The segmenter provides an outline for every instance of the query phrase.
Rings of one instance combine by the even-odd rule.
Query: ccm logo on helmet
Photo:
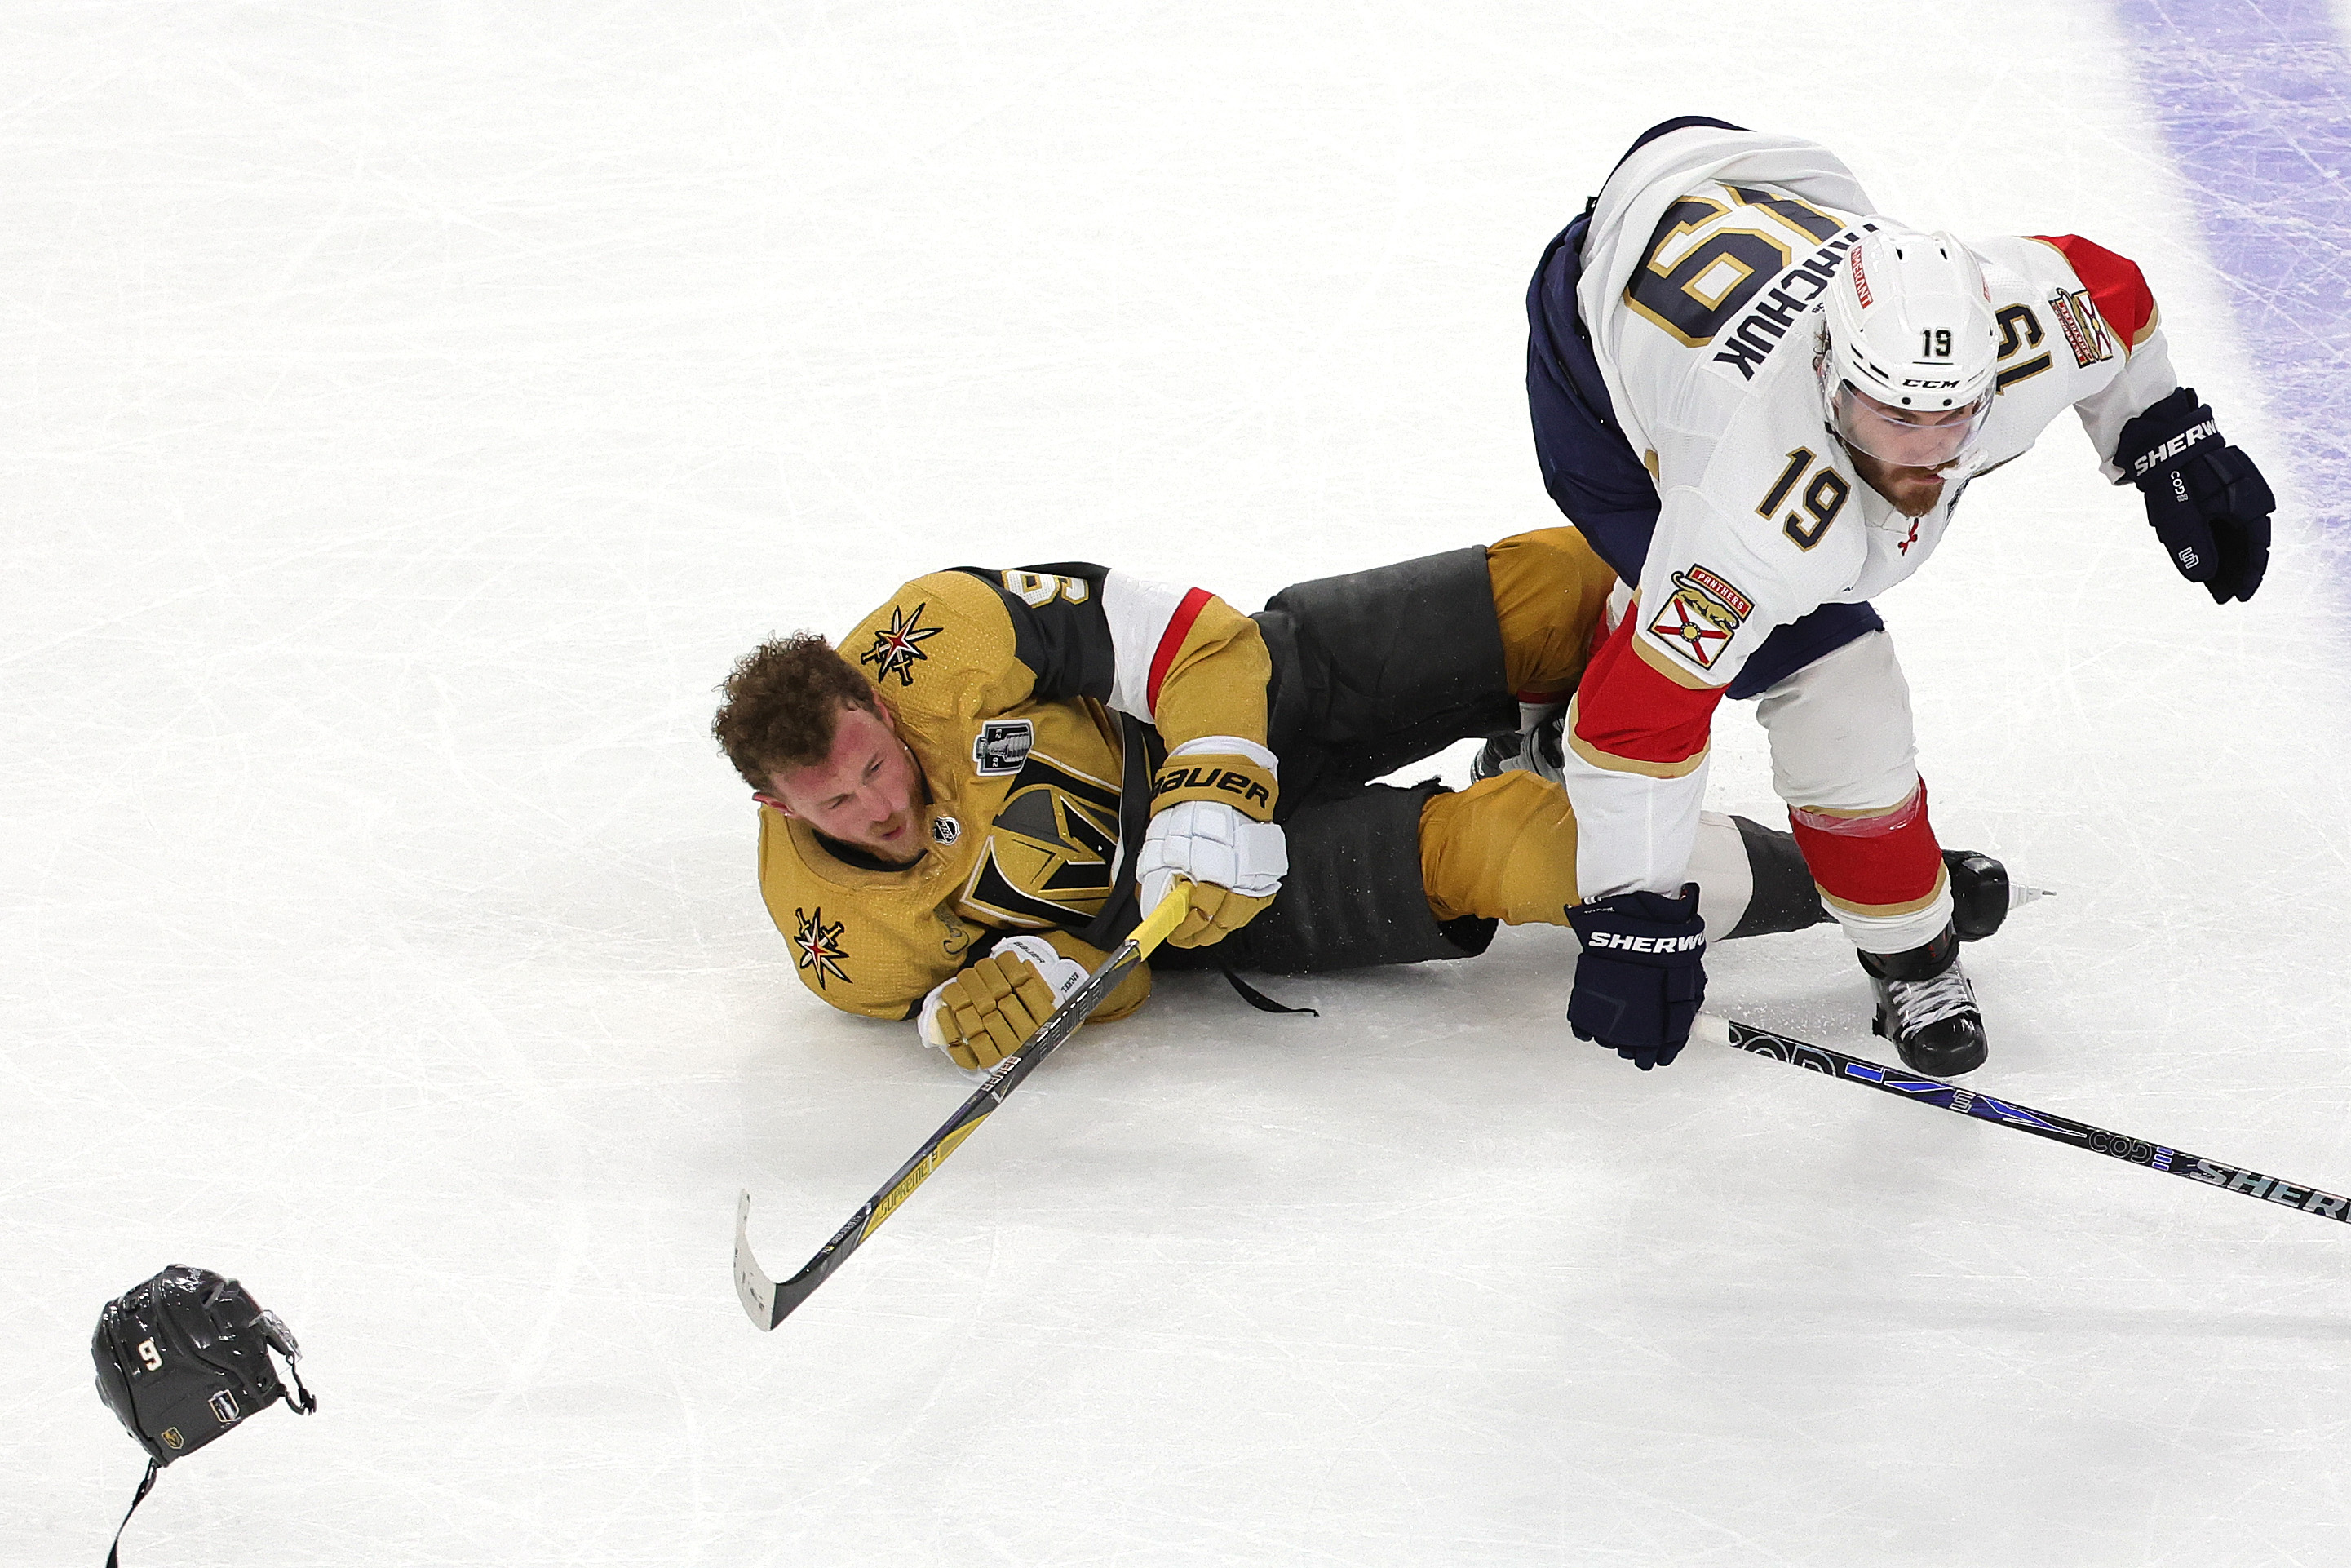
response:
[[[2142,476],[2157,465],[2183,452],[2202,440],[2218,436],[2217,421],[2209,419],[2189,428],[2155,449],[2136,459],[2133,465],[2134,477]]]
[[[1614,948],[1634,952],[1655,953],[1679,953],[1699,948],[1704,945],[1704,936],[1635,936],[1621,933],[1595,932],[1585,946],[1597,948]]]

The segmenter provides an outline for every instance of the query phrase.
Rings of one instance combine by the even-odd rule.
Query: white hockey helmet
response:
[[[1881,460],[1905,466],[1947,468],[1969,458],[1995,396],[1996,325],[1983,273],[1973,256],[1953,235],[1879,227],[1851,249],[1840,275],[1826,292],[1823,340],[1816,361],[1825,420],[1845,444]]]

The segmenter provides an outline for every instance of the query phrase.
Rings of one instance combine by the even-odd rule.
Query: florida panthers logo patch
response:
[[[1720,651],[1753,610],[1751,601],[1729,582],[1700,565],[1693,564],[1687,571],[1674,573],[1672,580],[1676,591],[1646,629],[1653,636],[1701,669],[1710,669]]]
[[[889,627],[875,631],[873,645],[859,655],[859,663],[877,666],[876,684],[883,684],[894,673],[904,687],[913,685],[912,665],[929,657],[917,644],[939,634],[945,628],[919,624],[928,604],[917,604],[910,614],[893,605]]]
[[[820,907],[811,913],[795,909],[796,929],[793,938],[799,967],[803,970],[814,969],[816,985],[822,991],[829,977],[853,983],[840,964],[847,956],[841,941],[844,922],[824,923]]]

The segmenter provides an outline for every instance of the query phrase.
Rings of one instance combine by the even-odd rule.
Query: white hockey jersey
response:
[[[1824,315],[1818,302],[1864,232],[1889,225],[1842,162],[1822,146],[1791,137],[1695,126],[1664,135],[1628,156],[1604,185],[1588,227],[1578,302],[1622,430],[1654,477],[1662,507],[1638,584],[1639,600],[1587,672],[1569,718],[1567,784],[1582,829],[1578,883],[1588,897],[1680,887],[1697,828],[1712,714],[1725,690],[1772,631],[1826,603],[1865,601],[1910,577],[1939,544],[1969,480],[2023,454],[2064,407],[2075,408],[2109,479],[2121,478],[2110,461],[2123,423],[2177,387],[2151,298],[2134,264],[2072,235],[1965,241],[1984,269],[2000,332],[1996,405],[1987,417],[1970,473],[1948,476],[1941,499],[1923,517],[1906,517],[1863,481],[1824,423],[1813,358]]]

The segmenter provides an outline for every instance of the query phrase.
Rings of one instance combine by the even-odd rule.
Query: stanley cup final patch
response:
[[[985,720],[972,747],[977,771],[982,775],[1018,773],[1026,762],[1033,743],[1033,722],[1027,718],[1009,720]]]
[[[1720,576],[1694,562],[1687,571],[1673,574],[1674,593],[1646,628],[1650,634],[1701,669],[1710,669],[1724,646],[1754,609],[1750,600]]]

